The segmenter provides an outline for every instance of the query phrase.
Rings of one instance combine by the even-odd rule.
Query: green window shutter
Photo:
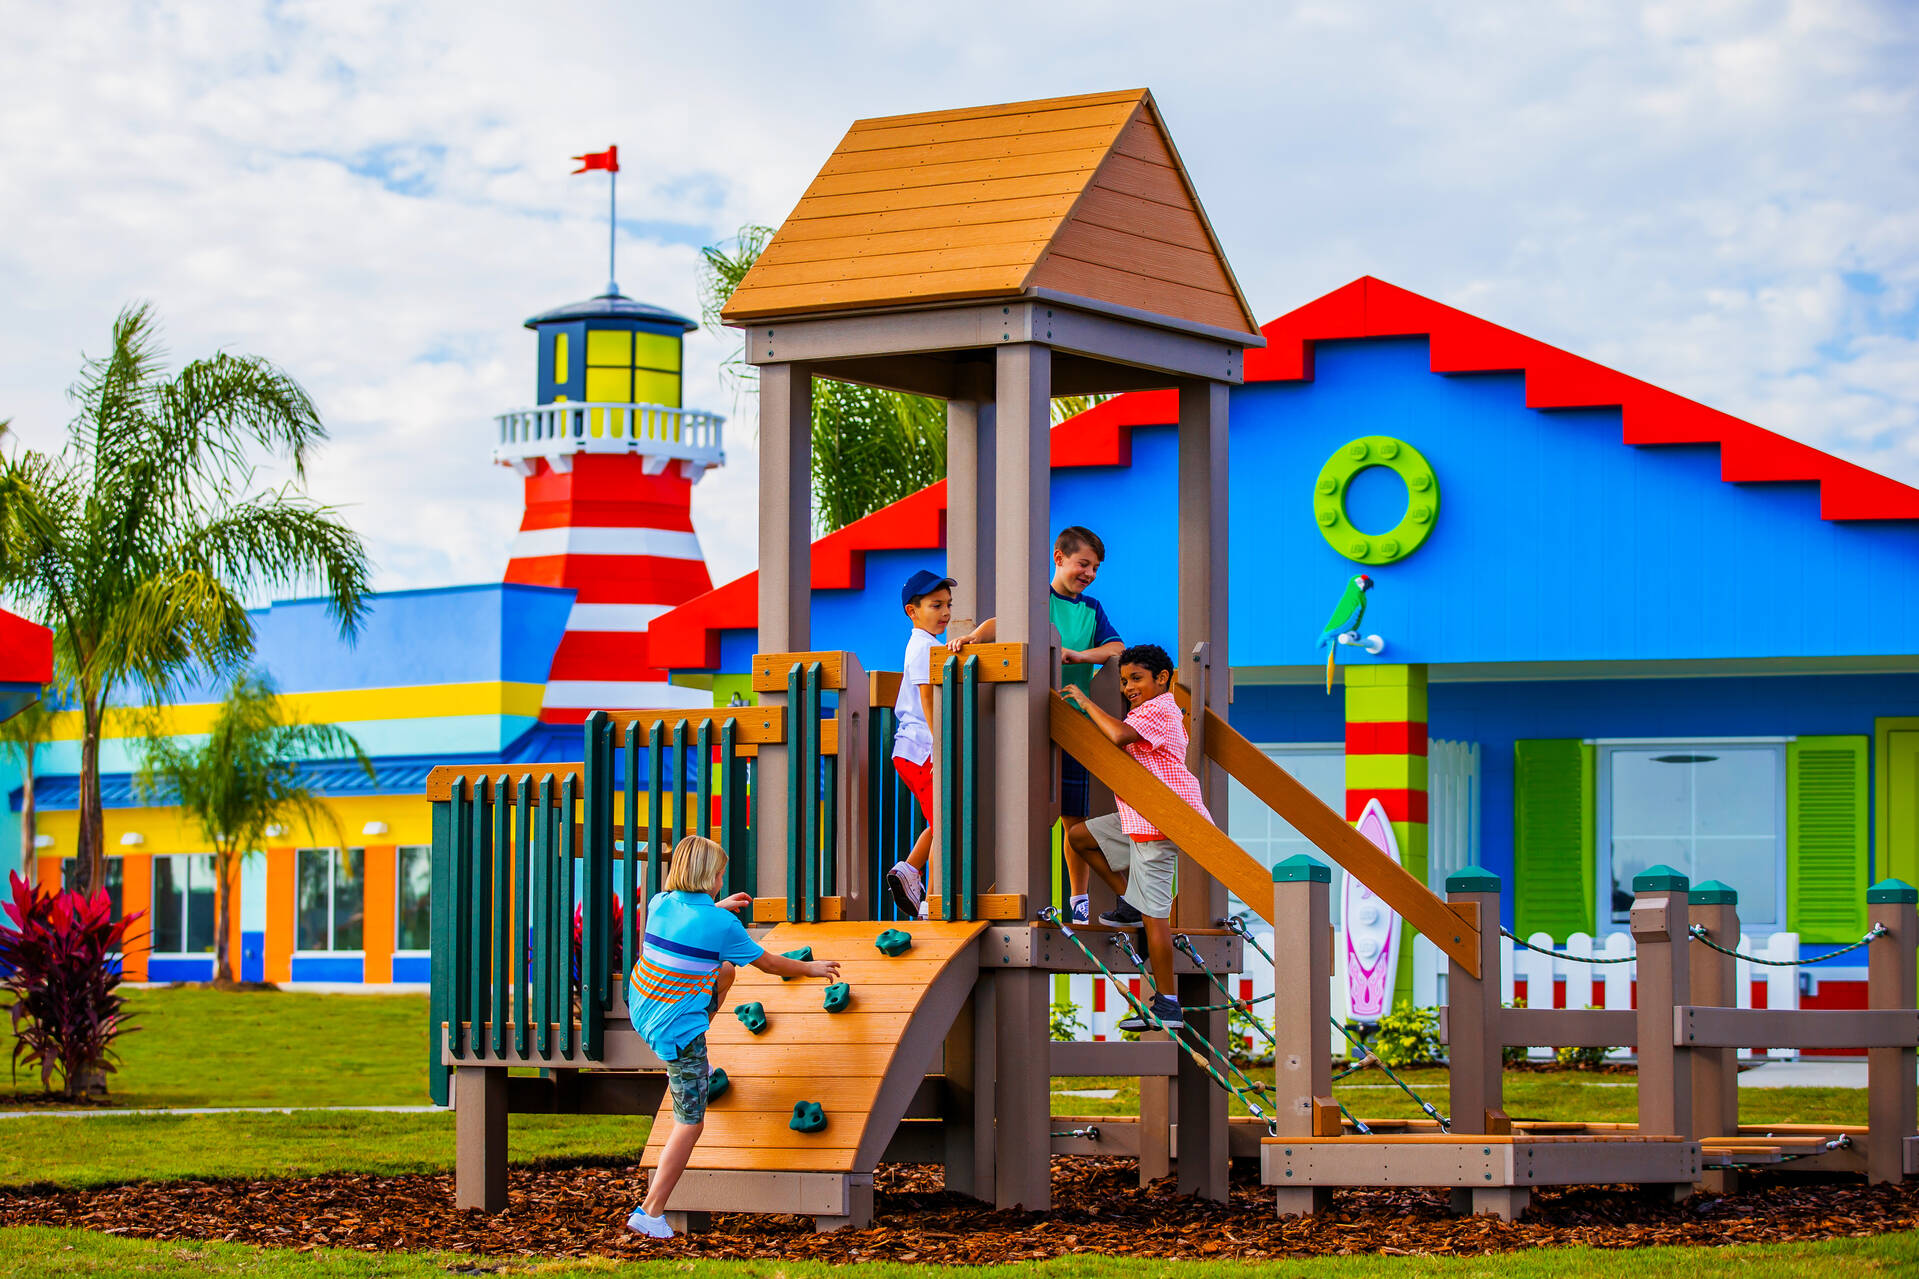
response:
[[[1867,845],[1867,738],[1863,736],[1802,737],[1789,745],[1787,775],[1788,927],[1810,943],[1842,943],[1856,941],[1866,931]]]
[[[1514,891],[1516,932],[1523,938],[1542,930],[1562,944],[1571,933],[1594,931],[1594,832],[1595,748],[1576,739],[1515,741]]]

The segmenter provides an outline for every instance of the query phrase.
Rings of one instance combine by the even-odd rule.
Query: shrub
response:
[[[16,873],[10,874],[12,898],[4,907],[11,926],[0,924],[0,964],[7,972],[0,986],[15,997],[8,1009],[16,1038],[11,1058],[15,1076],[22,1065],[39,1067],[43,1088],[52,1093],[56,1075],[67,1100],[81,1100],[89,1090],[105,1091],[104,1074],[115,1069],[114,1039],[135,1028],[126,1024],[119,986],[122,974],[109,965],[112,955],[123,950],[130,926],[144,911],[113,920],[108,893],[102,888],[89,895],[71,891],[40,895]]]
[[[1555,1059],[1560,1065],[1577,1070],[1595,1070],[1604,1065],[1607,1054],[1613,1050],[1607,1047],[1575,1046],[1560,1046],[1555,1049]],[[1589,1009],[1596,1007],[1588,1004]]]
[[[1274,1059],[1274,1048],[1266,1033],[1263,1024],[1244,1006],[1236,1002],[1228,1014],[1228,1054],[1234,1064],[1243,1068],[1270,1064]]]
[[[1436,1009],[1403,1004],[1385,1015],[1379,1023],[1371,1050],[1386,1065],[1396,1068],[1434,1062],[1439,1055],[1438,1014]]]
[[[1079,1017],[1077,1005],[1069,1000],[1055,1000],[1049,1006],[1049,1017],[1050,1039],[1057,1041],[1074,1041],[1085,1028]]]

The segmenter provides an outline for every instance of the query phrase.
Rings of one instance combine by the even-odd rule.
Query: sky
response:
[[[488,460],[494,414],[532,403],[534,347],[525,316],[600,292],[606,278],[606,177],[570,174],[572,155],[618,143],[622,160],[618,280],[626,294],[697,316],[697,252],[748,223],[778,224],[854,118],[1122,88],[1150,86],[1253,309],[1264,322],[1362,275],[1373,274],[1917,485],[1919,478],[1919,4],[1777,3],[1148,4],[981,0],[952,4],[361,3],[8,2],[0,79],[0,419],[12,418],[13,447],[56,448],[72,413],[64,391],[130,300],[154,302],[176,361],[224,349],[270,357],[311,391],[332,436],[308,482],[365,536],[382,590],[499,580],[520,511],[519,480]],[[727,414],[727,464],[697,488],[693,513],[716,583],[753,568],[757,484],[752,403],[720,376],[731,337],[700,332],[688,340],[685,403]]]

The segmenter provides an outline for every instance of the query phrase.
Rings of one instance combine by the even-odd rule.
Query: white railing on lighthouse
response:
[[[504,464],[527,464],[536,458],[558,459],[581,453],[642,455],[658,463],[657,469],[674,460],[688,462],[691,478],[724,462],[722,430],[724,418],[714,413],[659,404],[564,401],[497,414],[498,438],[492,460]]]

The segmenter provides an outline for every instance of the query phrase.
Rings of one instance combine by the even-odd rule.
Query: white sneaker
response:
[[[627,1229],[651,1238],[662,1239],[670,1239],[676,1235],[663,1216],[655,1217],[646,1213],[642,1207],[637,1207],[626,1221]]]
[[[901,915],[910,918],[919,916],[923,907],[924,895],[924,884],[920,873],[909,862],[900,861],[892,867],[887,876],[887,884],[893,900]]]

